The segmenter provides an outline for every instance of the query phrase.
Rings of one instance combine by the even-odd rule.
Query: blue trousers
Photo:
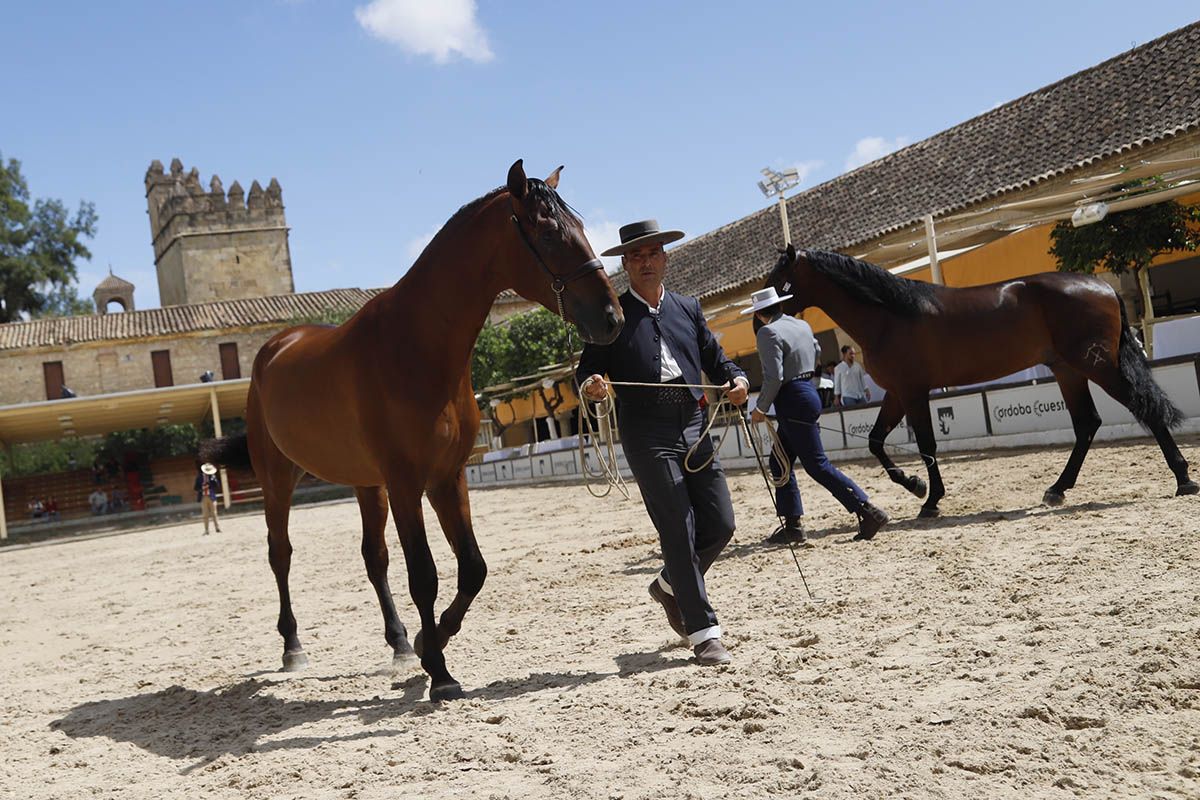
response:
[[[788,517],[798,517],[804,514],[797,482],[792,469],[797,458],[810,477],[823,486],[851,513],[856,513],[868,499],[867,495],[848,477],[831,464],[824,451],[818,427],[822,406],[816,389],[809,380],[793,380],[783,385],[774,401],[779,435],[789,461],[784,467],[772,454],[770,462],[772,474],[777,478],[785,467],[790,474],[788,485],[776,488],[776,500],[779,514]]]

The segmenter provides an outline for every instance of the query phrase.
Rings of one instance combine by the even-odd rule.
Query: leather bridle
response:
[[[560,317],[566,322],[562,296],[568,284],[598,269],[603,269],[603,263],[598,257],[587,261],[566,276],[559,275],[550,269],[530,240],[516,215],[512,215],[511,219],[515,226],[522,241],[533,256],[539,266],[551,281],[551,288],[555,293]]]

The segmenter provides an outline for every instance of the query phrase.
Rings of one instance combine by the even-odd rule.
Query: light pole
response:
[[[767,167],[761,170],[765,180],[758,181],[758,186],[766,197],[778,196],[779,205],[784,237],[784,246],[790,244],[790,235],[787,214],[785,192],[799,184],[801,179],[797,168],[789,168],[780,172]]]

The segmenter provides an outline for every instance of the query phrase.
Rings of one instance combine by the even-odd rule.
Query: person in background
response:
[[[841,347],[842,359],[835,370],[834,379],[834,405],[840,407],[851,407],[864,404],[870,401],[870,392],[865,383],[865,375],[862,365],[856,361],[856,352],[853,346],[848,345]]]
[[[204,463],[200,467],[194,483],[194,488],[197,494],[197,501],[201,503],[204,526],[204,535],[208,535],[210,516],[217,532],[221,532],[217,511],[216,502],[219,490],[219,481],[217,477],[217,469],[212,463]]]
[[[58,505],[55,498],[51,495],[45,504],[45,510],[47,515],[51,521],[56,521],[60,519],[60,515]]]
[[[786,520],[785,526],[772,535],[771,542],[804,541],[804,534],[798,523],[803,512],[799,491],[792,468],[797,457],[809,475],[829,491],[844,508],[859,519],[859,531],[854,540],[871,540],[888,521],[887,513],[870,503],[868,496],[848,477],[830,463],[824,451],[818,426],[821,410],[818,396],[812,380],[816,373],[817,349],[811,327],[804,321],[783,313],[781,303],[792,296],[779,296],[773,286],[752,293],[751,307],[741,313],[754,313],[761,325],[755,337],[763,372],[763,383],[750,419],[755,423],[767,421],[766,411],[774,404],[780,438],[789,460],[778,467],[789,472],[789,484],[776,490],[776,509]]]
[[[89,505],[93,515],[99,515],[105,513],[108,507],[108,497],[105,491],[98,486],[89,496]]]

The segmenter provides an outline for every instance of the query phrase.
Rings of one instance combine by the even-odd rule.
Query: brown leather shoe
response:
[[[687,638],[687,633],[677,604],[673,596],[667,594],[661,587],[657,579],[649,587],[649,593],[652,598],[661,604],[666,614],[669,625],[681,638]]]
[[[731,657],[718,638],[709,639],[698,645],[694,646],[693,651],[698,664],[706,666],[726,664],[730,662]]]

